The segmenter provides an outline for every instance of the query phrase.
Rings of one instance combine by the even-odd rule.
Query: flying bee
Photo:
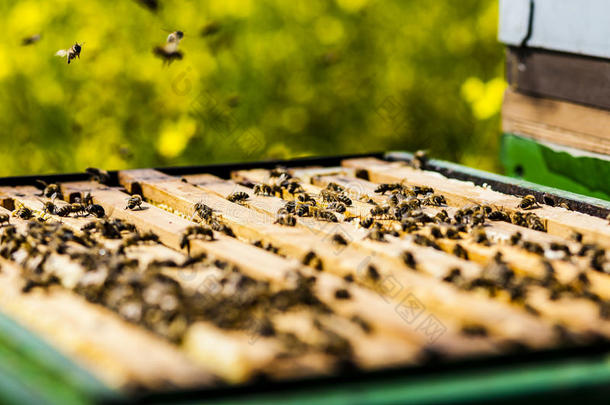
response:
[[[535,196],[531,195],[526,195],[526,196],[522,198],[521,202],[519,203],[518,207],[522,209],[528,209],[539,208],[540,206],[537,202]]]
[[[240,191],[232,193],[227,197],[227,201],[228,200],[235,203],[242,203],[246,201],[249,197],[247,193]]]
[[[414,153],[413,157],[412,162],[411,162],[414,168],[424,170],[429,158],[428,157],[427,151],[421,150],[419,150]]]
[[[137,208],[141,210],[143,201],[141,197],[142,196],[140,196],[136,194],[129,198],[126,205],[125,209],[134,210]]]
[[[85,170],[87,174],[89,174],[91,180],[98,182],[98,183],[108,185],[111,179],[109,173],[105,170],[97,168],[91,167],[90,167]]]
[[[2,226],[11,224],[10,223],[10,217],[9,215],[4,213],[0,213],[0,225]]]
[[[32,45],[38,42],[41,38],[41,34],[36,34],[29,36],[22,39],[21,44],[23,46],[27,46]]]
[[[61,57],[67,57],[67,63],[70,64],[71,60],[76,58],[77,56],[80,60],[80,54],[82,49],[82,45],[85,43],[80,44],[76,42],[73,46],[68,49],[63,49],[56,52],[55,55]]]
[[[164,61],[165,64],[168,64],[175,60],[181,60],[183,57],[183,53],[178,50],[178,46],[184,35],[183,31],[177,30],[178,31],[171,32],[168,36],[165,45],[161,46],[157,46],[153,49],[153,53]]]

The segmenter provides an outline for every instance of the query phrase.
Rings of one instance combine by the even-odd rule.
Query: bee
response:
[[[344,236],[339,233],[337,233],[332,236],[332,242],[339,245],[344,245],[342,246],[348,245],[348,241],[346,240]]]
[[[78,215],[82,215],[86,213],[87,212],[86,207],[84,204],[77,202],[78,203],[74,203],[70,204],[70,212]]]
[[[30,219],[34,216],[32,210],[26,207],[23,206],[13,211],[13,216],[18,217],[25,220]]]
[[[527,226],[531,229],[539,231],[546,232],[546,227],[545,225],[540,218],[536,214],[532,213],[528,213],[525,218]]]
[[[327,184],[326,189],[331,191],[339,193],[344,191],[345,190],[344,187],[334,182],[331,182]]]
[[[277,216],[277,218],[274,223],[282,225],[294,227],[296,225],[297,221],[296,217],[294,215],[287,213],[282,213]]]
[[[190,255],[190,244],[192,239],[206,239],[211,241],[215,239],[214,238],[213,230],[209,228],[201,226],[190,226],[185,229],[182,235],[180,243],[180,248],[182,249],[186,248],[189,255]]]
[[[381,277],[379,272],[375,266],[373,265],[369,265],[367,268],[367,277],[373,281],[379,281]]]
[[[9,215],[4,213],[0,213],[0,226],[9,225],[10,225],[10,217]]]
[[[435,222],[440,223],[445,223],[449,222],[449,216],[446,210],[444,209],[440,211],[439,211],[433,218]]]
[[[461,239],[460,231],[461,230],[457,227],[450,226],[452,227],[447,228],[445,235],[446,238],[456,240]]]
[[[336,202],[331,203],[327,208],[330,210],[340,213],[344,213],[346,211],[346,207],[343,203],[335,201]]]
[[[493,210],[488,214],[487,218],[493,221],[498,221],[511,222],[510,216],[506,213],[503,211],[497,210]]]
[[[138,3],[144,7],[145,7],[152,11],[157,11],[159,4],[158,0],[136,0]]]
[[[316,205],[316,200],[310,195],[306,193],[302,193],[297,196],[297,201],[304,204],[310,204],[314,206]]]
[[[335,292],[335,298],[338,299],[350,299],[351,297],[351,295],[347,289],[341,288],[342,289],[337,289]]]
[[[36,180],[36,187],[41,189],[41,196],[49,198],[56,198],[63,199],[63,196],[59,184],[49,184],[41,180]]]
[[[183,53],[178,50],[178,46],[185,34],[181,31],[177,30],[169,34],[167,38],[166,43],[162,46],[156,46],[153,50],[154,55],[158,56],[163,60],[165,64],[169,64],[175,60],[181,60],[183,57]]]
[[[55,214],[61,217],[67,217],[72,212],[70,204],[65,204],[60,207],[55,207]]]
[[[414,153],[413,158],[411,162],[412,166],[417,169],[424,170],[426,166],[429,159],[428,156],[427,151],[421,150],[419,150]]]
[[[522,198],[522,199],[518,205],[519,208],[524,209],[530,209],[539,208],[540,206],[537,202],[535,196],[531,195],[526,195],[526,196]]]
[[[510,244],[514,246],[518,245],[520,242],[522,238],[522,234],[520,232],[516,232],[510,236]]]
[[[423,235],[419,234],[415,234],[413,237],[413,242],[421,246],[431,247],[437,250],[442,250],[438,244],[436,242],[429,238]]]
[[[411,218],[404,218],[401,222],[401,227],[403,232],[405,232],[410,233],[418,230],[419,226],[416,221]]]
[[[215,219],[211,219],[213,220],[208,221],[210,226],[214,231],[223,233],[228,236],[232,237],[236,237],[233,231],[230,227],[223,223]]]
[[[41,34],[35,34],[28,37],[23,38],[21,42],[22,47],[23,46],[27,46],[32,45],[38,42],[41,38]]]
[[[570,206],[567,203],[563,202],[559,204],[559,207],[563,208],[567,210],[571,210]]]
[[[85,207],[86,212],[90,215],[92,215],[98,218],[102,218],[105,217],[105,211],[103,207],[101,205],[97,204],[90,204],[85,206],[86,208]]]
[[[412,269],[415,269],[417,264],[413,254],[412,253],[408,251],[404,251],[401,255],[401,257],[406,266]]]
[[[571,252],[568,246],[564,244],[556,242],[551,242],[549,246],[550,249],[554,251],[560,251],[564,253],[565,257],[567,257],[571,256]]]
[[[44,203],[43,201],[43,210],[42,208],[43,213],[47,214],[51,214],[51,215],[55,214],[56,208],[55,204],[53,202],[49,201],[45,201]]]
[[[427,197],[423,200],[423,204],[425,205],[432,206],[438,206],[447,205],[446,200],[444,196],[442,195],[434,195],[434,194]]]
[[[490,246],[490,242],[484,229],[480,228],[478,228],[473,231],[473,238],[476,244],[477,243],[482,244],[486,246]]]
[[[378,217],[383,216],[388,214],[390,209],[390,206],[376,206],[372,208],[371,207],[370,214],[372,217]]]
[[[376,188],[374,192],[377,193],[384,194],[389,191],[399,190],[403,190],[403,185],[398,183],[382,183]]]
[[[370,228],[373,224],[375,220],[374,219],[372,216],[367,216],[369,217],[362,218],[359,222],[360,226],[361,226],[364,228]]]
[[[311,251],[309,251],[304,257],[302,261],[303,265],[309,266],[315,269],[320,271],[323,270],[323,263],[321,259],[317,256],[315,252]]]
[[[356,169],[355,173],[355,177],[358,178],[368,181],[370,178],[368,171],[365,169]]]
[[[70,64],[71,60],[75,59],[77,56],[80,60],[80,54],[82,49],[82,45],[85,43],[81,44],[80,44],[76,42],[73,46],[67,49],[63,49],[56,52],[55,55],[61,57],[67,57],[67,63]]]
[[[308,204],[301,204],[295,207],[295,214],[301,217],[306,216],[310,216],[316,211],[317,211],[312,205]]]
[[[338,219],[334,213],[330,211],[326,210],[316,210],[314,213],[314,218],[318,219],[319,220],[330,222],[338,222]]]
[[[441,229],[437,226],[434,226],[430,227],[430,235],[436,239],[443,238],[443,235]]]
[[[198,202],[194,204],[194,214],[192,215],[198,215],[202,220],[206,220],[207,221],[211,219],[213,211],[213,209],[206,205],[202,202]]]
[[[108,172],[102,169],[90,167],[85,170],[87,174],[89,174],[91,180],[95,181],[101,184],[108,185],[110,182],[111,178]]]
[[[254,187],[253,191],[255,195],[269,196],[273,196],[273,191],[272,187],[266,184],[256,184]]]
[[[465,260],[469,260],[468,252],[459,244],[459,243],[455,245],[452,252],[453,254],[454,255]]]
[[[369,239],[380,242],[387,242],[385,238],[385,232],[379,228],[375,228],[368,233],[366,237]]]
[[[272,178],[278,178],[283,177],[287,179],[293,178],[292,177],[292,175],[288,172],[286,168],[279,167],[273,168],[275,169],[270,170],[269,175]]]
[[[433,194],[434,193],[434,189],[430,187],[426,186],[414,186],[411,188],[411,192],[417,195],[420,195],[425,196],[429,194]]]
[[[142,204],[143,202],[142,197],[136,194],[131,197],[127,200],[127,204],[125,208],[125,209],[134,210],[137,208],[142,210]]]
[[[527,227],[527,222],[523,213],[519,212],[514,212],[510,215],[511,223],[512,223],[519,226]]]
[[[232,193],[227,197],[227,201],[228,200],[235,203],[242,203],[246,201],[249,197],[247,193],[240,191]]]

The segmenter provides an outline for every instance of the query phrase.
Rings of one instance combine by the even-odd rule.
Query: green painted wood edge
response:
[[[419,379],[398,379],[375,383],[346,384],[305,392],[298,390],[291,392],[253,394],[247,397],[231,398],[207,401],[193,401],[189,403],[213,404],[224,405],[246,403],[250,405],[287,403],[294,404],[346,405],[351,404],[375,404],[379,405],[406,404],[460,403],[461,402],[517,399],[521,402],[529,396],[537,394],[544,394],[546,398],[565,399],[568,391],[577,392],[578,398],[583,400],[596,398],[605,389],[607,395],[610,379],[610,360],[608,357],[594,360],[575,360],[568,362],[551,362],[543,364],[507,368],[499,371],[463,373],[436,379],[423,378]]]
[[[537,183],[608,201],[610,201],[610,161],[594,154],[581,154],[576,150],[565,148],[557,149],[550,146],[525,137],[509,133],[504,133],[501,138],[500,159],[507,175],[514,177],[521,177],[526,180]]]
[[[72,361],[40,338],[0,312],[0,403],[11,403],[87,404],[101,398],[118,398],[119,394],[106,386],[87,371]]]
[[[446,161],[431,159],[430,163],[438,167],[474,176],[491,181],[495,181],[526,188],[544,193],[553,194],[567,199],[580,201],[589,204],[607,209],[610,209],[610,195],[604,199],[600,198],[596,198],[590,194],[586,195],[564,188],[552,186],[547,183],[539,183],[524,179],[497,174],[476,169]],[[411,160],[412,154],[405,152],[388,152],[385,157],[394,160]],[[609,168],[610,170],[610,162],[607,162]],[[523,159],[529,159],[525,155]]]

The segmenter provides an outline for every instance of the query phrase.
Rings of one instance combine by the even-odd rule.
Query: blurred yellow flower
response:
[[[179,156],[185,149],[189,141],[195,134],[197,127],[196,121],[188,117],[183,117],[175,123],[166,123],[163,128],[157,141],[156,148],[158,153],[165,158],[173,158]]]
[[[506,82],[501,78],[496,78],[492,79],[486,83],[482,82],[479,78],[474,77],[470,77],[462,84],[461,91],[462,98],[470,104],[473,114],[477,119],[482,120],[488,119],[498,113],[501,108],[504,91],[506,87]]]
[[[334,44],[340,41],[343,37],[344,33],[344,29],[342,23],[338,20],[334,18],[326,16],[324,16],[317,19],[315,27],[316,34],[321,43],[328,45]]]

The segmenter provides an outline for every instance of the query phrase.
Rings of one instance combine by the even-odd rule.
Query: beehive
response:
[[[324,161],[319,165],[291,162],[289,167],[251,166],[158,171],[151,169],[121,171],[93,181],[76,176],[54,179],[61,190],[35,188],[31,179],[10,179],[0,189],[4,213],[10,219],[2,225],[0,311],[50,344],[105,387],[124,394],[182,389],[206,389],[267,379],[276,382],[308,378],[353,375],[398,368],[414,369],[484,358],[489,359],[566,348],[595,348],[610,335],[610,280],[608,207],[599,201],[516,184],[502,184],[491,176],[486,181],[418,155],[403,162],[369,157]],[[143,196],[142,205],[129,203],[133,195]],[[496,190],[519,192],[520,196]]]

